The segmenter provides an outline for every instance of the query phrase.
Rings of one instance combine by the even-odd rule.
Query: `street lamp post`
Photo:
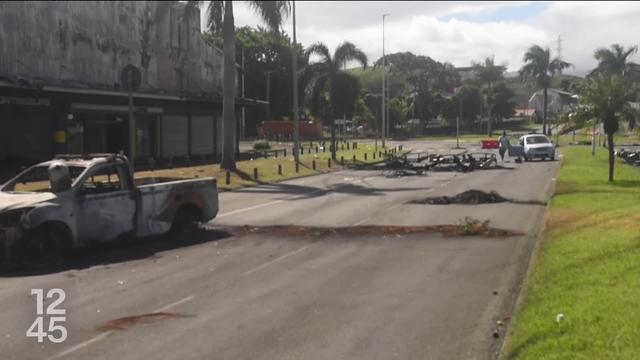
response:
[[[385,18],[391,14],[383,14],[382,18],[383,22],[382,47],[383,72],[382,81],[382,131],[381,133],[382,147],[385,148],[385,142],[387,134],[387,121],[388,123],[386,108],[386,69],[385,46]]]
[[[298,83],[297,64],[296,35],[296,18],[295,1],[292,1],[293,29],[293,41],[292,52],[293,64],[292,68],[293,74],[293,104],[294,138],[294,155],[296,170],[298,169],[299,163],[299,125],[298,102]]]
[[[266,88],[266,103],[267,101],[266,108],[266,117],[265,121],[269,121],[270,119],[270,77],[272,73],[277,72],[277,70],[268,70],[270,71],[265,71],[266,77],[267,75]]]
[[[462,115],[462,97],[460,94],[459,103],[459,114],[456,120],[456,148],[459,149],[459,122]]]

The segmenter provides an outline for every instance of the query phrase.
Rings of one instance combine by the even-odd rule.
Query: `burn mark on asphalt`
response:
[[[156,312],[152,313],[130,316],[111,320],[102,325],[97,328],[97,330],[102,331],[127,330],[127,329],[136,325],[152,323],[157,322],[163,320],[174,318],[185,317],[186,315],[179,314],[167,312]]]
[[[518,204],[547,206],[546,202],[534,200],[518,200],[506,198],[494,191],[488,192],[477,190],[469,190],[454,196],[448,196],[428,197],[424,199],[410,201],[409,203],[414,204],[443,205],[456,204],[469,205],[490,204],[508,202]]]
[[[238,236],[255,234],[279,237],[304,237],[317,239],[335,235],[340,236],[385,236],[400,235],[423,234],[442,234],[446,236],[468,236],[501,237],[519,236],[524,234],[518,232],[490,227],[487,223],[475,223],[471,225],[465,224],[451,224],[428,226],[363,226],[341,227],[318,227],[285,225],[263,226],[249,226],[223,227],[223,230]]]

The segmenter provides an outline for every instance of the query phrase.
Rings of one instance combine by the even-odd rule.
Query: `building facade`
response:
[[[221,50],[206,43],[201,34],[199,9],[188,9],[184,3],[147,1],[34,1],[34,2],[0,2],[0,159],[18,159],[30,162],[49,158],[56,153],[124,152],[129,154],[133,144],[137,160],[194,156],[210,156],[217,159],[222,147],[222,97],[223,55]],[[123,68],[129,64],[138,68],[141,85],[131,94],[134,121],[129,122],[129,96],[122,76]],[[256,103],[246,99],[237,99],[238,106]]]

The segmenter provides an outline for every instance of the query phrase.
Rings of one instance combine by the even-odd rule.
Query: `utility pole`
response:
[[[276,70],[271,70],[264,72],[267,76],[266,89],[266,102],[267,100],[266,109],[266,117],[265,121],[269,121],[270,119],[270,79],[271,73],[276,72]]]
[[[385,17],[389,16],[389,14],[383,14],[382,20],[383,20],[382,52],[383,56],[382,55],[383,64],[382,69],[383,67],[382,86],[382,147],[385,148],[385,145],[387,133],[387,121],[388,123],[386,108],[386,68],[385,45]]]
[[[562,40],[560,35],[558,35],[557,44],[557,57],[558,59],[562,59]],[[559,69],[558,73],[561,74],[562,74],[562,69]]]
[[[244,100],[245,96],[245,50],[244,45],[241,50],[242,62],[242,78],[241,91],[241,95]],[[244,136],[246,124],[246,116],[245,107],[243,104],[242,108],[241,123],[240,140],[244,140]]]
[[[296,39],[296,18],[295,1],[292,1],[293,27],[293,44],[292,48],[293,56],[293,104],[294,138],[294,157],[296,169],[297,171],[299,164],[299,135],[298,92],[297,62]]]
[[[456,120],[456,148],[459,149],[459,122],[461,118],[462,114],[462,96],[460,93],[459,98],[459,114]]]
[[[130,155],[130,170],[133,177],[135,173],[134,165],[136,154],[137,131],[137,127],[135,123],[135,119],[133,115],[133,101],[132,97],[133,85],[133,77],[132,70],[127,70],[128,92],[128,115],[129,119],[130,143],[130,147],[129,151]]]

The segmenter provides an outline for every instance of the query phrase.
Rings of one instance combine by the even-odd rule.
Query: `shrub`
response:
[[[254,150],[270,150],[271,148],[270,144],[267,142],[260,142],[254,144]]]

